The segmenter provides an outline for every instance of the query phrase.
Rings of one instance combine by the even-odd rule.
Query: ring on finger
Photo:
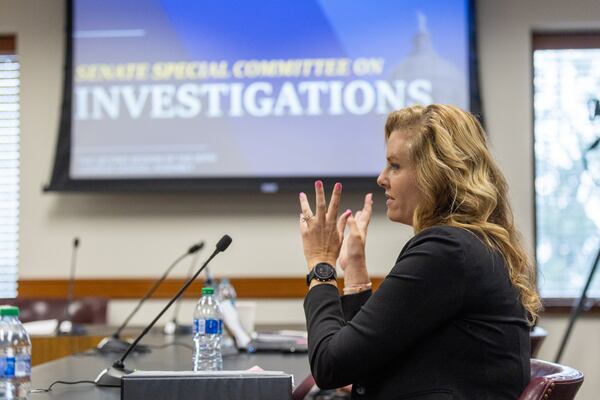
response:
[[[308,221],[314,217],[313,215],[308,215],[310,216],[304,216],[302,217],[302,221],[308,223]]]

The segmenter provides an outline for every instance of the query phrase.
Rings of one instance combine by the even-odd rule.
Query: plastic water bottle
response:
[[[231,323],[226,311],[231,310],[235,313],[237,319],[237,313],[235,307],[237,296],[236,292],[233,286],[227,278],[222,278],[217,288],[217,298],[220,304],[223,316],[224,324],[225,330],[224,328],[222,339],[222,350],[224,353],[237,352],[236,347],[236,342],[230,334],[231,328],[227,323]]]
[[[202,290],[202,296],[195,308],[194,315],[194,330],[193,335],[194,347],[193,366],[194,371],[211,370],[222,370],[222,362],[221,345],[223,318],[218,300],[214,297],[214,288],[205,286]]]
[[[14,384],[14,363],[15,365],[14,353],[11,341],[9,338],[11,335],[9,331],[10,326],[0,318],[0,399],[12,399],[16,398],[16,388]]]
[[[223,301],[230,300],[233,306],[235,306],[237,295],[234,287],[227,278],[222,278],[218,286],[218,299],[221,304]]]
[[[19,307],[9,306],[2,306],[0,309],[0,399],[5,399],[10,400],[14,399],[23,400],[28,398],[28,393],[30,389],[31,369],[31,341],[26,331],[18,318],[19,314]]]

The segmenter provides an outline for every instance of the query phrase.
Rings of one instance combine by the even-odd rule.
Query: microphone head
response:
[[[202,241],[195,244],[189,248],[188,253],[189,254],[193,254],[197,252],[203,248],[204,246],[204,241]]]
[[[216,247],[217,251],[222,252],[226,250],[228,248],[232,241],[232,238],[228,235],[227,234],[223,236],[216,245]]]
[[[73,247],[77,248],[79,245],[79,237],[75,237],[73,241]]]

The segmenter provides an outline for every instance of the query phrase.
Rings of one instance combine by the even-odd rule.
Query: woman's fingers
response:
[[[342,185],[338,181],[334,186],[327,213],[327,221],[335,221],[337,217],[338,210],[341,197]]]
[[[364,211],[360,210],[356,212],[355,215],[356,220],[359,222],[361,221],[363,212]]]
[[[306,222],[305,217],[303,213],[300,213],[299,222],[300,231],[303,236],[307,231],[308,227],[308,226]]]
[[[319,180],[315,182],[316,206],[316,216],[318,221],[325,221],[326,215],[326,204],[324,190],[322,181]]]
[[[373,202],[372,197],[373,196],[372,193],[368,193],[365,197],[363,208],[363,213],[368,216],[369,219],[372,213],[372,206]]]
[[[373,202],[372,197],[372,193],[368,193],[365,197],[363,209],[361,210],[360,221],[365,234],[367,233],[368,227],[372,214],[372,206]]]
[[[345,229],[347,222],[348,218],[352,215],[351,210],[348,209],[343,213],[340,216],[337,221],[337,229],[340,239],[343,238]]]
[[[356,235],[360,237],[362,236],[355,217],[351,215],[350,215],[347,221],[348,227],[349,225],[350,235]]]
[[[302,213],[301,220],[305,222],[315,216],[319,222],[331,221],[333,224],[336,220],[341,198],[342,184],[337,182],[334,186],[329,206],[327,205],[322,181],[318,180],[315,183],[316,210],[316,214],[312,213],[308,199],[305,193],[299,193],[299,199]]]
[[[306,194],[302,191],[299,195],[299,200],[301,208],[301,213],[302,211],[301,218],[304,222],[308,219],[312,218],[313,214],[310,207]]]

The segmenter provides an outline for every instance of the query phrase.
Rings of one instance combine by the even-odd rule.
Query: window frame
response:
[[[0,54],[6,55],[7,54],[16,54],[16,39],[15,35],[0,35]]]
[[[14,277],[14,296],[18,298],[19,278],[19,259],[20,237],[20,195],[21,179],[20,138],[21,134],[20,127],[21,115],[19,106],[19,117],[18,115],[19,125],[17,135],[17,159],[18,163],[17,167],[17,204],[16,227],[16,244],[15,242],[16,254],[14,268],[15,268]],[[0,34],[0,56],[17,56],[17,39],[15,34]],[[19,78],[19,94],[18,103],[20,106],[20,86],[20,76]],[[0,297],[11,298],[9,295],[5,297],[4,288]]]
[[[537,213],[535,181],[537,176],[535,146],[535,115],[534,98],[535,94],[534,85],[534,51],[539,50],[593,49],[600,49],[600,30],[586,30],[582,31],[532,31],[531,36],[530,68],[531,112],[531,147],[533,178],[532,198],[533,214],[533,221],[534,257],[537,276],[537,245],[538,241],[537,222]],[[577,304],[578,298],[567,297],[561,298],[546,297],[542,299],[544,307],[544,314],[549,315],[562,315],[570,313]],[[583,313],[590,315],[600,315],[600,298],[594,297],[588,298],[583,309]],[[600,279],[599,273],[596,273],[593,280]]]

